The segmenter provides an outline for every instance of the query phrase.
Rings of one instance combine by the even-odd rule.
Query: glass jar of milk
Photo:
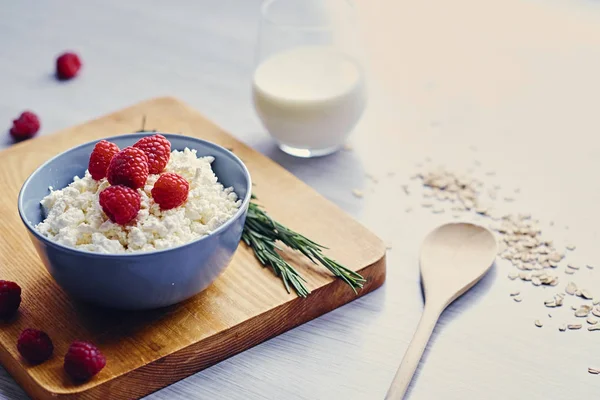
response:
[[[361,50],[354,5],[349,0],[268,0],[263,3],[253,83],[253,100],[257,113],[265,127],[284,152],[301,157],[314,157],[333,153],[341,147],[361,117],[366,103],[366,92]]]

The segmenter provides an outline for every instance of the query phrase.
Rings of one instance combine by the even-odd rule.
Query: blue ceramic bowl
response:
[[[170,141],[173,149],[182,150],[186,147],[197,150],[199,156],[214,156],[213,170],[221,183],[226,187],[232,186],[242,202],[240,209],[232,218],[209,235],[181,246],[152,252],[117,254],[101,254],[70,248],[52,241],[38,233],[33,227],[44,219],[40,202],[49,192],[48,187],[63,188],[70,184],[74,176],[83,176],[88,164],[90,154],[97,141],[86,143],[59,154],[42,165],[25,181],[19,194],[18,207],[21,218],[40,257],[53,278],[68,293],[76,298],[102,306],[132,310],[151,309],[171,305],[182,301],[204,290],[222,273],[229,263],[240,241],[251,195],[251,180],[248,170],[239,158],[224,148],[206,141],[181,135],[164,134]],[[105,138],[122,148],[131,145],[150,133],[137,133]]]

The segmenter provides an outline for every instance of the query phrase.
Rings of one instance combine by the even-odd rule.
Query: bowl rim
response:
[[[225,230],[243,215],[245,214],[252,196],[252,183],[251,176],[244,162],[231,151],[224,147],[212,142],[192,136],[155,131],[143,131],[110,136],[86,142],[66,150],[50,158],[34,170],[28,177],[23,184],[19,192],[17,204],[20,217],[27,229],[39,240],[52,247],[68,252],[81,255],[112,259],[139,257],[151,257],[185,248],[196,244],[204,240],[207,240]],[[69,153],[77,151],[81,148],[98,142],[102,140],[143,137],[150,136],[156,134],[160,134],[168,138],[182,138],[194,141],[199,142],[208,147],[222,151],[241,167],[246,178],[246,194],[239,208],[233,216],[215,230],[204,236],[193,240],[187,243],[166,249],[125,253],[101,253],[83,250],[61,244],[51,240],[40,234],[26,217],[23,210],[23,192],[35,175],[53,161]]]

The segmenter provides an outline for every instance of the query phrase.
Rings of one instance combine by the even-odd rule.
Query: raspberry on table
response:
[[[93,179],[98,180],[106,177],[108,167],[112,159],[120,150],[116,144],[103,140],[102,140],[96,144],[90,156],[88,169]]]
[[[72,78],[76,76],[80,69],[82,65],[81,61],[78,55],[74,53],[70,52],[66,52],[59,56],[56,61],[56,74],[59,79],[63,80],[67,80]]]
[[[64,358],[64,368],[68,375],[75,380],[80,381],[86,381],[101,371],[106,364],[106,360],[104,356],[97,347],[90,343],[81,341],[75,341],[70,346],[67,353]]]
[[[144,186],[148,177],[149,173],[148,157],[143,150],[130,146],[122,150],[112,157],[107,170],[107,176],[108,180],[111,185],[124,185],[136,190]]]
[[[161,175],[155,183],[151,192],[154,201],[164,210],[175,208],[185,203],[187,199],[189,191],[189,183],[185,178],[175,173],[168,172]]]
[[[21,301],[21,290],[20,286],[16,283],[10,281],[0,280],[0,318],[7,318],[11,316],[16,312],[20,305]]]
[[[171,143],[163,135],[157,134],[156,135],[145,137],[136,142],[133,146],[144,151],[148,157],[149,161],[149,170],[150,174],[158,174],[162,172],[166,166],[170,158],[171,150]]]
[[[39,131],[40,127],[40,123],[39,119],[36,114],[30,111],[24,111],[17,119],[13,120],[13,125],[11,129],[10,128],[10,133],[14,140],[19,141],[31,138]]]
[[[137,215],[140,209],[141,203],[141,196],[137,191],[128,187],[121,185],[116,185],[114,186],[110,186],[103,190],[99,195],[99,203],[106,215],[114,222],[121,225],[125,225],[134,219]]]
[[[27,328],[19,336],[17,344],[17,348],[20,354],[29,362],[33,364],[38,364],[43,362],[50,358],[53,352],[54,348],[53,344],[49,336],[45,332],[35,329]]]

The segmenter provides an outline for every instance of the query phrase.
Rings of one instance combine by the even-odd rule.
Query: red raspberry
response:
[[[99,196],[99,202],[103,210],[112,221],[118,224],[124,225],[128,223],[136,217],[140,209],[141,201],[141,197],[137,191],[128,187],[121,185],[117,185],[115,186],[111,186],[103,190]]]
[[[111,160],[120,150],[116,144],[104,140],[102,140],[96,144],[91,154],[89,162],[88,169],[93,179],[98,180],[106,177],[107,170]]]
[[[151,192],[153,198],[156,203],[160,205],[161,209],[165,210],[177,207],[183,204],[187,199],[189,191],[189,184],[187,180],[181,176],[175,173],[163,173],[156,182]]]
[[[15,283],[10,281],[0,280],[0,318],[6,318],[12,316],[17,310],[21,302],[21,289],[19,285]]]
[[[43,362],[50,358],[53,352],[54,348],[52,341],[46,333],[42,331],[30,328],[23,330],[18,339],[17,348],[20,354],[29,362],[33,364],[38,364]]]
[[[58,78],[62,80],[67,80],[72,78],[76,76],[82,65],[81,61],[77,54],[70,52],[66,52],[59,56],[56,61],[56,73]]]
[[[144,151],[148,157],[149,161],[149,170],[150,174],[158,174],[162,172],[166,166],[170,158],[171,150],[171,144],[163,135],[157,134],[152,136],[144,137],[134,144],[134,147],[138,148]]]
[[[148,157],[142,150],[134,147],[127,147],[118,153],[111,159],[107,172],[107,176],[108,180],[111,185],[117,185],[121,184],[131,188],[136,189],[144,186],[148,177],[149,173]]]
[[[106,360],[104,356],[97,347],[90,343],[79,341],[75,341],[70,346],[64,360],[64,368],[69,376],[78,381],[84,381],[89,379],[101,371],[106,364]]]
[[[39,131],[40,127],[40,123],[39,119],[35,113],[28,111],[24,111],[17,119],[13,120],[13,125],[11,129],[10,128],[10,133],[14,140],[19,141],[31,138]]]

